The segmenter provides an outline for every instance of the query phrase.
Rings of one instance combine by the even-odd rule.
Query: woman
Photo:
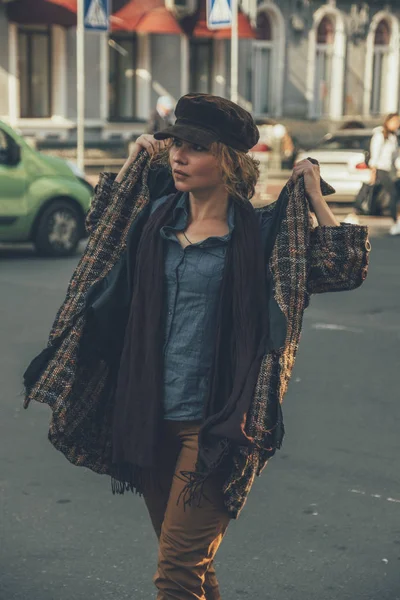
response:
[[[400,118],[398,113],[390,113],[384,120],[383,126],[375,128],[371,140],[369,166],[371,170],[371,184],[378,184],[386,192],[390,199],[389,204],[390,214],[393,224],[388,232],[392,235],[400,235],[400,220],[397,215],[398,193],[398,189],[396,185],[397,174],[396,162],[399,154],[397,134],[400,126]],[[352,223],[358,223],[357,217],[353,213],[346,218],[345,222]]]
[[[355,288],[366,278],[369,247],[366,227],[339,225],[321,194],[333,192],[320,178],[318,167],[306,160],[298,164],[277,203],[255,211],[248,199],[253,194],[258,172],[257,164],[246,152],[256,144],[259,134],[250,113],[226,99],[202,94],[181,97],[176,108],[177,123],[155,136],[141,135],[119,175],[102,174],[87,225],[92,234],[52,329],[48,348],[32,362],[25,375],[26,405],[33,399],[48,403],[53,409],[49,438],[72,462],[112,476],[114,492],[136,491],[143,494],[159,544],[158,568],[155,580],[159,600],[185,599],[216,600],[221,597],[212,563],[230,520],[240,515],[253,481],[282,442],[283,426],[280,405],[289,381],[300,336],[302,317],[311,293]],[[308,201],[320,225],[312,231]],[[158,167],[166,156],[170,168]]]

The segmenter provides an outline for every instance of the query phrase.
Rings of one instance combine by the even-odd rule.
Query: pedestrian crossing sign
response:
[[[207,0],[207,27],[210,29],[217,29],[228,28],[232,26],[232,5],[231,0]]]
[[[86,31],[99,31],[103,32],[109,30],[110,12],[110,0],[84,0],[84,27]]]

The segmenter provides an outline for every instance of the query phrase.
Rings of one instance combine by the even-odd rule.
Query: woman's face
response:
[[[219,161],[217,157],[208,150],[200,146],[174,138],[169,153],[169,157],[176,189],[183,192],[197,192],[215,188],[223,185],[222,175]]]
[[[400,127],[400,117],[398,116],[393,116],[387,123],[387,128],[390,130],[388,131],[396,132]]]

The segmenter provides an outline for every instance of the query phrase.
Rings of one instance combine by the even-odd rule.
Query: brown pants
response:
[[[186,482],[180,475],[180,471],[193,471],[197,460],[199,422],[164,421],[157,473],[157,484],[146,490],[144,496],[154,529],[159,540],[158,568],[154,580],[158,591],[157,600],[220,600],[219,588],[213,565],[214,558],[230,520],[223,503],[222,493],[223,473],[211,477],[204,486],[204,495],[199,506],[183,506],[183,500],[178,498]]]

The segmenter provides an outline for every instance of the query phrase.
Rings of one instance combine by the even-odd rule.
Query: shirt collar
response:
[[[179,227],[185,228],[187,225],[189,217],[189,193],[185,191],[180,197],[174,209],[173,215],[173,219],[174,227]],[[226,236],[222,236],[221,240],[222,239],[229,239],[231,235],[234,228],[234,223],[235,213],[234,202],[230,197],[229,202],[227,217],[227,222],[229,230],[229,234]]]

